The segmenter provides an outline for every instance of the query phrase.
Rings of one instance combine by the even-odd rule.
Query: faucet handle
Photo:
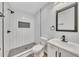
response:
[[[64,42],[68,42],[65,37],[65,35],[62,35],[62,41]]]
[[[65,38],[65,35],[63,35],[59,38],[61,39]]]
[[[65,35],[63,35],[62,38],[65,39]]]

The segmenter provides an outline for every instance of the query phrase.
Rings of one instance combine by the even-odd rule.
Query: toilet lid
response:
[[[34,53],[37,52],[41,51],[44,47],[44,45],[39,44],[33,47],[33,51]]]

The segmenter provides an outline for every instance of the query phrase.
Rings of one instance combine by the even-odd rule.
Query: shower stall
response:
[[[34,22],[32,17],[27,15],[26,14],[21,12],[22,11],[18,11],[13,8],[12,7],[10,4],[10,2],[0,2],[0,57],[18,57],[23,56],[21,57],[25,56],[23,57],[29,56],[27,57],[31,56],[32,58],[33,54],[32,52],[32,48],[35,44],[34,39]]]

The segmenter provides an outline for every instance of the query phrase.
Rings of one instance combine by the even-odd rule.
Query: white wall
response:
[[[52,36],[50,35],[54,36],[52,31],[50,31],[50,25],[49,25],[51,22],[50,18],[51,12],[50,10],[52,9],[50,9],[52,5],[51,3],[50,6],[45,7],[42,9],[41,16],[41,34],[40,31],[40,12],[37,13],[35,17],[35,40],[37,44],[40,40],[40,33],[42,37],[43,36],[49,38]]]
[[[40,39],[40,13],[37,14],[39,15],[35,15],[35,22],[34,20],[35,24],[34,22],[35,28],[35,42],[38,43],[39,43]]]
[[[34,42],[34,19],[30,17],[29,18],[26,14],[20,13],[15,11],[15,14],[11,16],[11,20],[9,21],[10,23],[10,27],[9,28],[12,32],[10,34],[10,41],[11,39],[10,44],[11,42],[10,47],[11,49],[14,48],[28,44]],[[31,23],[30,24],[30,28],[18,28],[18,21],[27,22]]]
[[[10,50],[11,49],[25,45],[30,43],[34,42],[34,20],[33,16],[27,15],[27,14],[20,11],[16,11],[14,10],[15,13],[13,14],[10,13],[10,11],[8,11],[8,7],[9,8],[13,10],[10,6],[10,5],[7,4],[9,3],[5,3],[5,25],[4,23],[5,29],[5,57],[6,55],[6,51]],[[31,23],[31,27],[29,28],[18,28],[18,21],[29,22]],[[11,32],[12,33],[7,33],[7,30],[10,30]]]
[[[4,9],[4,15],[7,17],[4,17],[4,55],[7,56],[9,51],[10,46],[8,34],[7,36],[7,28],[9,27],[8,24],[9,22],[8,21],[10,18],[10,14],[8,10],[7,9],[11,7],[6,3],[5,2]]]
[[[41,23],[42,27],[41,26],[42,30],[42,36],[47,37],[50,39],[51,38],[59,38],[64,34],[65,35],[67,40],[70,41],[74,42],[79,43],[79,32],[58,32],[59,31],[53,30],[51,32],[50,28],[53,24],[55,27],[56,21],[56,10],[59,10],[57,9],[62,8],[72,3],[62,3],[60,4],[59,4],[55,6],[52,5],[54,4],[51,4],[42,10],[42,23],[41,21],[42,25]],[[79,2],[78,4],[78,11],[79,9]],[[78,25],[78,31],[79,31],[79,24]],[[35,20],[40,20],[38,18]],[[79,12],[77,13],[79,14]],[[77,19],[79,20],[79,18]],[[79,21],[77,22],[79,23]],[[37,13],[37,15],[38,15],[38,14]],[[78,16],[79,16],[79,15],[78,15]]]

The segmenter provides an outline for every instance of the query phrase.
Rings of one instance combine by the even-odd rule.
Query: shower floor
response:
[[[18,54],[30,49],[35,45],[35,43],[31,43],[17,48],[11,49],[9,52],[8,57],[11,57]],[[34,55],[32,54],[31,54],[26,57],[32,57]]]

